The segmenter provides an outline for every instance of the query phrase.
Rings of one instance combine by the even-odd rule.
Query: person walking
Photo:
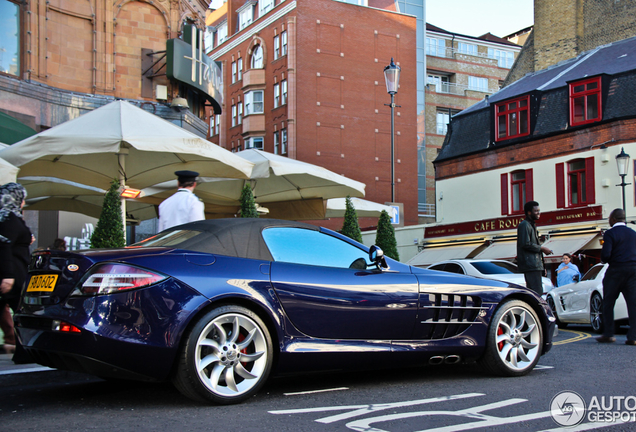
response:
[[[609,219],[610,229],[604,233],[601,254],[601,261],[609,265],[603,279],[603,303],[602,308],[603,334],[595,339],[600,343],[612,343],[616,341],[614,334],[614,307],[619,294],[623,294],[628,309],[629,323],[626,344],[636,346],[636,232],[625,225],[625,212],[618,207],[610,213]]]
[[[543,289],[542,278],[544,271],[543,254],[549,255],[553,253],[550,249],[540,244],[535,221],[540,218],[540,208],[538,202],[534,201],[530,201],[524,204],[525,219],[519,223],[517,230],[517,264],[519,271],[523,273],[526,283],[526,287],[534,291],[540,296],[543,294]]]
[[[22,211],[27,193],[23,186],[18,183],[8,183],[0,187],[0,309],[6,309],[7,304],[15,314],[18,307],[23,287],[27,277],[30,258],[29,246],[34,242],[35,238],[24,221]],[[13,359],[15,363],[27,363],[29,356],[21,347],[18,339],[14,337],[15,347],[15,353]],[[3,328],[7,324],[5,318]]]
[[[182,170],[174,173],[178,178],[178,191],[174,194],[162,202],[159,206],[159,232],[172,227],[186,223],[205,219],[204,208],[203,202],[194,194],[194,190],[197,184],[196,179],[200,173],[193,171]]]
[[[559,287],[575,282],[575,277],[578,276],[577,282],[581,276],[578,268],[572,261],[572,255],[568,253],[565,253],[562,258],[562,263],[558,267],[556,271],[557,273],[557,286]]]

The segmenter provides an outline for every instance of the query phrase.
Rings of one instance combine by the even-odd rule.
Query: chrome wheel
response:
[[[225,306],[210,312],[197,323],[190,334],[182,356],[181,363],[174,380],[176,387],[187,396],[197,400],[206,400],[224,404],[237,403],[255,394],[266,380],[272,367],[273,353],[272,343],[267,328],[257,315],[247,309],[237,306]]]
[[[602,307],[602,297],[598,293],[594,293],[591,298],[590,303],[590,323],[593,329],[597,333],[601,333],[603,330]]]
[[[489,371],[495,374],[505,376],[520,376],[529,373],[539,360],[543,346],[543,330],[537,314],[527,303],[519,300],[511,300],[502,304],[493,316],[488,333],[488,338],[484,355],[479,362]]]

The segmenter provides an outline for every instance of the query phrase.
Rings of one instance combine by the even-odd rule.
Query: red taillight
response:
[[[69,323],[62,321],[53,321],[53,330],[56,331],[68,333],[81,333],[81,330],[77,327]]]
[[[92,269],[80,287],[81,292],[85,294],[105,294],[144,287],[166,279],[166,276],[155,273],[145,269],[123,264],[108,263],[99,265]]]

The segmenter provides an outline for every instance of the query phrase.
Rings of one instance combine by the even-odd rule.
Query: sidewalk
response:
[[[13,363],[12,358],[12,354],[0,354],[0,376],[5,375],[23,373],[37,372],[46,371],[51,371],[55,369],[53,369],[36,364],[21,364],[17,365]]]

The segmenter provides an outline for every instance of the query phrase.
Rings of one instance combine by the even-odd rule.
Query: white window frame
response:
[[[243,110],[243,105],[242,101],[239,101],[237,105],[237,124],[242,124]]]
[[[281,155],[286,155],[287,153],[287,130],[285,129],[281,129]]]
[[[446,112],[439,110],[436,113],[436,133],[439,135],[446,135],[448,125],[450,121],[450,115],[447,110]]]
[[[472,44],[463,42],[458,42],[458,53],[476,56],[478,55],[478,47],[476,44]]]
[[[288,93],[287,88],[287,81],[286,79],[281,81],[281,105],[283,105],[287,104]]]
[[[242,80],[243,62],[242,56],[237,59],[237,78],[239,81]]]
[[[253,22],[254,18],[254,10],[253,5],[248,3],[244,9],[238,12],[239,18],[239,31],[249,26]]]
[[[215,115],[215,135],[217,135],[221,132],[220,131],[221,115],[219,114],[217,115]]]
[[[264,51],[261,45],[256,45],[253,50],[251,58],[251,69],[262,69],[264,65]]]
[[[274,154],[278,155],[279,154],[280,140],[279,132],[275,130],[274,135]]]
[[[228,33],[227,20],[226,20],[217,26],[217,41],[218,45],[221,45],[228,37]]]
[[[274,46],[274,60],[278,59],[280,56],[280,37],[279,35],[275,35],[273,40]]]
[[[440,38],[426,37],[425,47],[425,51],[426,55],[441,57],[446,57],[446,40]]]
[[[232,84],[236,82],[237,80],[237,66],[236,62],[233,61],[231,64],[231,69],[232,81],[231,79]]]
[[[275,1],[273,0],[259,0],[259,18],[263,16],[272,9],[274,8],[274,5]]]
[[[488,92],[488,78],[469,76],[468,79],[468,90],[484,92]]]
[[[236,126],[238,124],[236,123],[237,117],[237,107],[236,105],[232,105],[231,108],[232,116],[231,123],[232,127]]]
[[[428,73],[427,76],[427,84],[435,86],[435,93],[450,93],[450,77],[446,75],[440,75]]]
[[[286,30],[281,32],[281,56],[283,56],[287,55],[288,42],[287,39],[287,32]]]
[[[244,148],[247,150],[248,149],[254,149],[263,150],[264,146],[264,137],[249,137],[244,140],[244,144],[245,144]]]
[[[497,60],[499,67],[510,69],[514,62],[514,53],[510,51],[496,49],[494,48],[488,48],[488,57]]]
[[[274,108],[278,108],[280,105],[280,85],[277,83],[273,86]]]
[[[258,114],[264,114],[264,104],[263,100],[264,90],[254,90],[245,93],[244,96],[245,111],[245,115]]]

